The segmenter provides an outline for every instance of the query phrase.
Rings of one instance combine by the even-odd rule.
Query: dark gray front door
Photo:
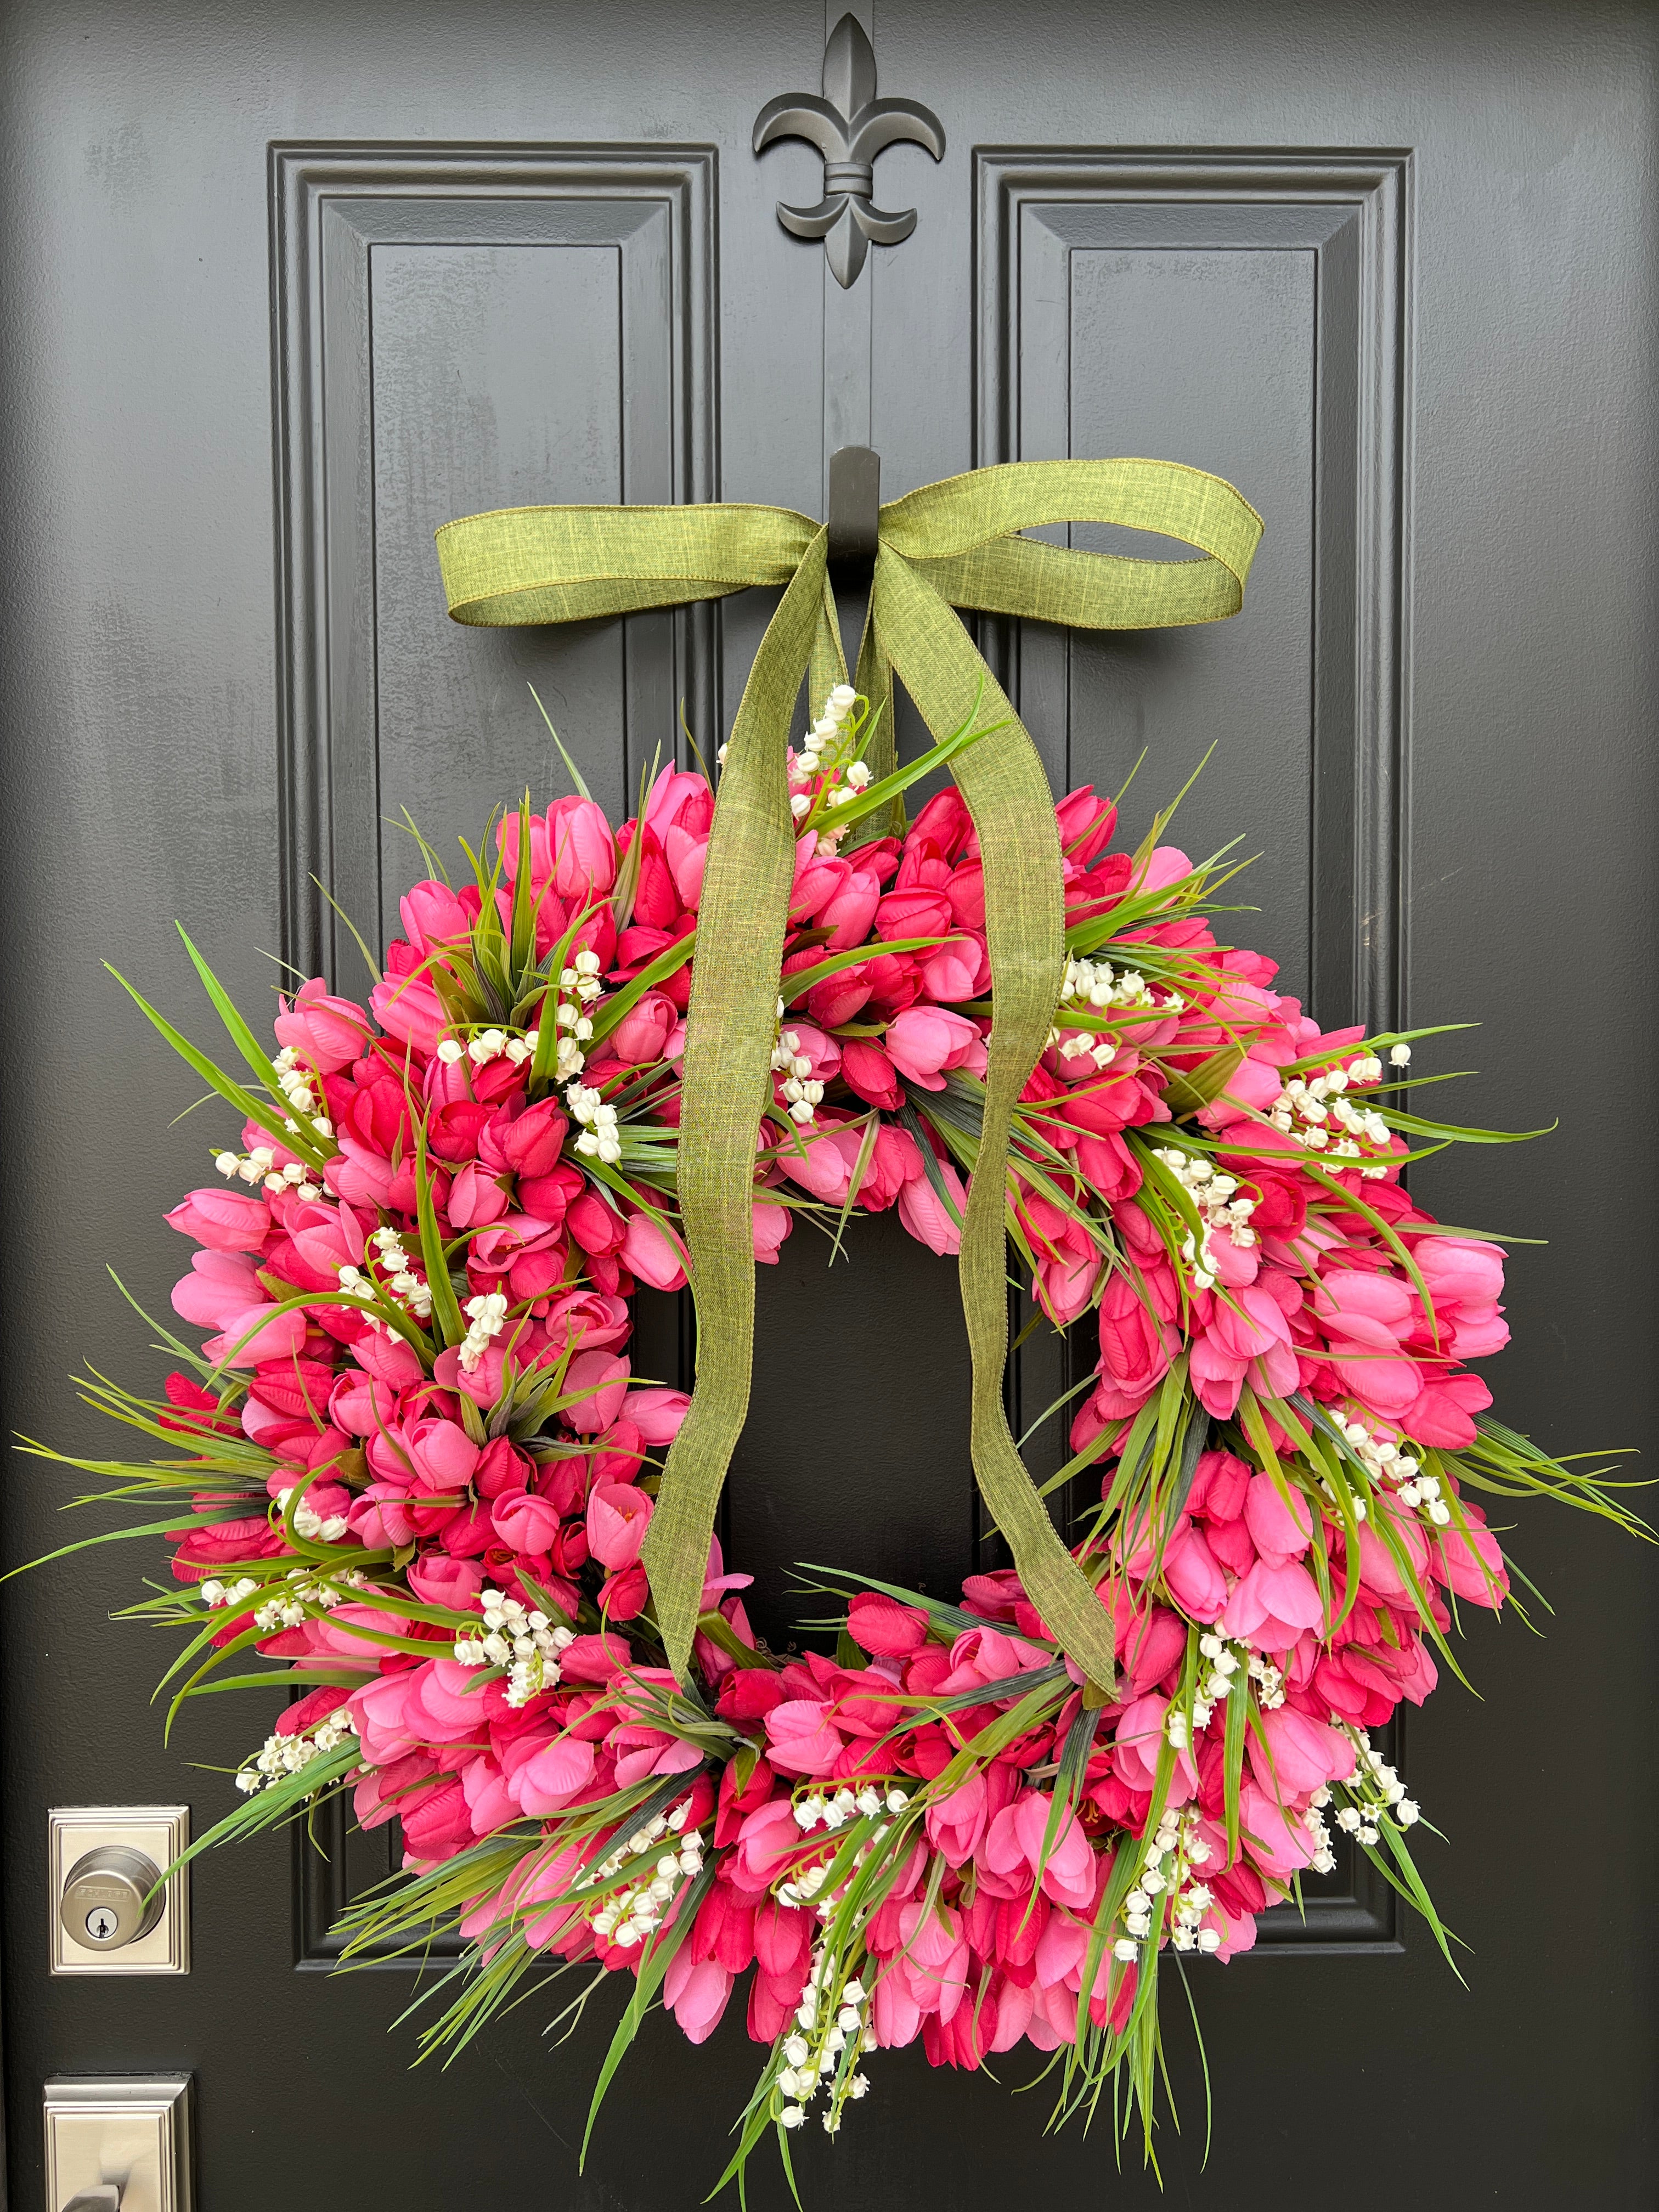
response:
[[[1505,1414],[1557,1449],[1643,1442],[1651,1425],[1655,1191],[1632,1122],[1652,1082],[1653,295],[1651,155],[1659,22],[1650,7],[1276,0],[1237,8],[885,0],[868,8],[884,91],[925,102],[949,143],[938,165],[912,147],[882,156],[877,198],[920,222],[908,242],[876,250],[855,287],[774,214],[819,196],[819,158],[799,143],[757,160],[757,110],[817,83],[827,24],[815,1],[17,0],[5,13],[6,1425],[92,1453],[109,1447],[64,1372],[88,1360],[133,1381],[156,1370],[106,1261],[143,1302],[162,1305],[179,1266],[161,1214],[197,1178],[195,1126],[171,1127],[190,1098],[99,963],[115,959],[173,1013],[191,1006],[174,917],[262,1004],[284,952],[346,976],[318,872],[357,916],[390,916],[414,855],[385,823],[405,805],[435,841],[547,775],[533,678],[597,793],[613,809],[671,743],[682,698],[705,746],[729,717],[767,611],[759,598],[577,634],[482,633],[443,620],[432,527],[450,516],[526,501],[822,500],[826,453],[870,442],[890,495],[975,464],[1050,456],[1150,453],[1236,482],[1268,524],[1243,619],[1215,631],[993,640],[1056,782],[1117,786],[1137,756],[1132,828],[1219,741],[1185,817],[1194,851],[1241,832],[1261,858],[1250,935],[1327,1021],[1477,1018],[1468,1118],[1561,1132],[1531,1151],[1462,1155],[1422,1186],[1449,1220],[1549,1239],[1513,1264]],[[1447,1834],[1425,1855],[1468,1987],[1382,1899],[1338,1879],[1256,1954],[1195,1977],[1215,2090],[1213,2148],[1186,2029],[1171,2023],[1185,2134],[1163,2140],[1170,2203],[1237,2212],[1322,2189],[1437,2211],[1651,2204],[1655,1681],[1651,1564],[1596,1526],[1535,1515],[1513,1540],[1556,1607],[1542,1641],[1480,1616],[1470,1641],[1479,1705],[1451,1684],[1409,1723],[1414,1793]],[[106,1614],[133,1595],[131,1558],[110,1551],[5,1592],[5,2050],[17,2212],[41,2203],[41,2081],[52,2074],[194,2070],[205,2212],[506,2206],[689,2207],[722,2163],[751,2074],[736,2008],[713,2044],[647,2033],[574,2172],[592,2074],[611,2030],[600,2001],[569,2044],[549,2048],[532,2007],[443,2072],[409,2070],[400,1972],[330,1979],[326,1922],[349,1883],[376,1870],[362,1845],[300,1870],[285,1838],[200,1866],[191,1966],[173,1980],[48,1980],[45,1811],[49,1806],[191,1800],[199,1829],[264,1720],[235,1699],[193,1709],[165,1752],[149,1700],[159,1648]],[[729,1547],[760,1577],[763,1622],[789,1616],[782,1577],[799,1559],[854,1563],[941,1590],[976,1563],[963,1349],[949,1266],[871,1223],[827,1273],[801,1236],[764,1284],[755,1416],[732,1480]],[[1046,2100],[899,2056],[833,2151],[808,2145],[808,2203],[967,2207],[1158,2200],[1138,2166],[1115,2172],[1108,2128],[1044,2139]],[[20,1461],[4,1486],[8,1558],[62,1541],[61,1486]],[[802,1358],[809,1328],[869,1412],[840,1413]],[[653,1360],[680,1357],[672,1312],[653,1316]],[[1035,1360],[1018,1387],[1033,1408],[1056,1377]]]

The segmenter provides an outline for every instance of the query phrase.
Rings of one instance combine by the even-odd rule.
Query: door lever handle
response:
[[[108,2184],[79,2192],[63,2209],[63,2212],[119,2212],[122,2191],[117,2185]]]

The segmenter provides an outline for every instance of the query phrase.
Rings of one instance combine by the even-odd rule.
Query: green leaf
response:
[[[1178,1119],[1191,1115],[1218,1097],[1246,1056],[1243,1045],[1231,1045],[1214,1051],[1194,1068],[1176,1073],[1165,1085],[1164,1096],[1172,1115]]]
[[[532,683],[527,686],[577,792],[582,799],[592,801],[592,795],[578,767],[563,745]]]
[[[600,1006],[593,1018],[593,1044],[608,1036],[647,991],[678,971],[690,959],[695,950],[696,933],[695,929],[671,945]]]
[[[275,1065],[180,924],[174,924],[207,994],[229,1036],[253,1073],[270,1089],[275,1099],[283,1096]]]
[[[579,2172],[583,2170],[593,2126],[605,2093],[635,2038],[678,1950],[689,1936],[702,1899],[712,1887],[717,1869],[718,1857],[711,1854],[700,1872],[680,1891],[673,1922],[656,1934],[641,1954],[632,1994],[617,2029],[594,2087],[579,2159]]]
[[[434,1205],[431,1180],[428,1168],[425,1121],[422,1115],[411,1109],[416,1136],[416,1178],[419,1229],[424,1265],[432,1302],[433,1318],[446,1345],[459,1345],[467,1331],[452,1284]]]
[[[848,969],[884,955],[934,949],[950,940],[936,937],[920,937],[890,941],[884,940],[838,952],[808,969],[793,972],[783,976],[781,989],[787,1006],[796,1003],[817,986]]]
[[[225,1074],[177,1030],[107,961],[103,965],[128,994],[174,1052],[229,1103],[242,1121],[253,1121],[297,1156],[320,1168],[323,1157],[314,1139],[287,1130],[287,1116]]]

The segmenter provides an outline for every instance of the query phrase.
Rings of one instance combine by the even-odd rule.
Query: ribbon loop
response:
[[[953,609],[966,608],[1092,629],[1140,628],[1218,620],[1237,611],[1262,522],[1221,479],[1177,465],[1133,459],[1009,464],[924,487],[880,509],[880,538],[856,684],[880,714],[871,763],[878,775],[893,765],[893,672],[897,672],[937,741],[979,713],[987,733],[952,762],[982,849],[994,1009],[983,1119],[961,1241],[961,1289],[973,1363],[972,1454],[976,1479],[1032,1601],[1069,1656],[1099,1685],[1114,1679],[1112,1620],[1055,1529],[1016,1447],[1001,1402],[1007,1344],[1006,1219],[1013,1110],[1046,1042],[1061,982],[1065,949],[1061,865],[1052,794],[1031,741]],[[768,586],[785,587],[744,689],[717,796],[700,906],[684,1063],[678,1184],[698,1321],[696,1384],[690,1412],[671,1449],[643,1553],[670,1665],[683,1678],[689,1665],[719,1492],[748,1410],[755,1308],[751,1214],[757,1133],[765,1111],[795,845],[785,763],[789,727],[803,678],[810,674],[814,708],[846,672],[821,526],[787,508],[719,504],[682,507],[544,507],[499,511],[444,525],[437,544],[453,618],[483,626],[590,619]],[[1197,549],[1198,559],[1154,561],[1056,548],[1020,537],[1021,531],[1071,520],[1110,523],[1174,537]]]

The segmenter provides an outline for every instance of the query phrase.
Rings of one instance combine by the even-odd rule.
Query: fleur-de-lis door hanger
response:
[[[753,140],[756,155],[781,137],[802,137],[816,146],[824,159],[823,198],[810,209],[778,204],[779,221],[793,234],[809,240],[823,239],[830,267],[842,288],[851,287],[863,268],[870,241],[892,246],[906,239],[916,227],[917,211],[885,212],[873,204],[873,161],[878,153],[896,143],[918,143],[939,160],[946,145],[942,125],[930,110],[914,102],[876,97],[877,67],[870,41],[855,15],[844,14],[825,44],[821,97],[797,93],[769,100],[757,118]]]

